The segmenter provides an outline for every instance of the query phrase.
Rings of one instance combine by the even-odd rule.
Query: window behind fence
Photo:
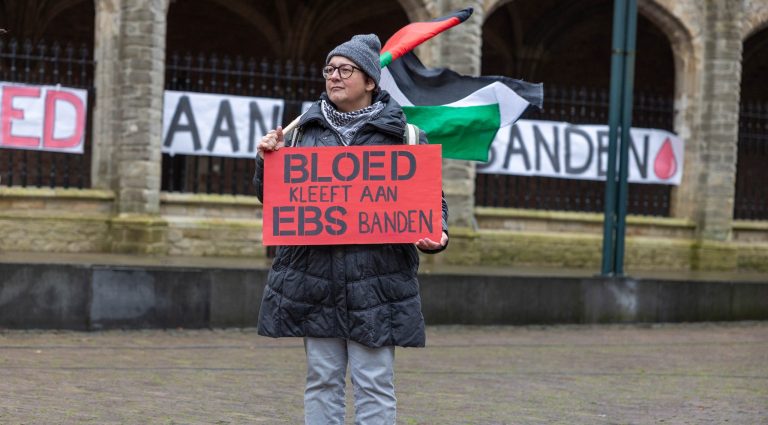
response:
[[[0,39],[0,81],[38,85],[60,85],[88,90],[88,111],[85,135],[84,154],[77,154],[9,149],[0,149],[0,186],[85,188],[90,187],[91,147],[91,120],[93,105],[93,62],[90,51],[84,46],[76,47],[70,44],[40,42],[34,45],[28,40],[21,43],[15,39],[6,40]]]
[[[170,55],[166,70],[166,88],[170,90],[275,98],[285,100],[285,109],[283,115],[284,125],[299,115],[303,101],[316,100],[324,89],[324,83],[319,66],[308,66],[302,63],[268,61],[264,59],[219,57],[215,55],[196,55],[175,53]],[[162,169],[162,190],[199,193],[256,195],[251,181],[254,171],[254,159],[164,154]]]
[[[476,181],[475,204],[483,206],[572,211],[602,212],[605,183],[596,181],[477,173]],[[575,124],[608,124],[609,94],[607,89],[563,87],[544,84],[544,107],[541,111],[530,109],[524,114],[523,119],[563,121]],[[652,128],[673,131],[673,98],[638,91],[634,95],[632,127]],[[669,216],[671,185],[629,183],[628,213],[636,215]]]
[[[734,218],[750,220],[768,220],[768,102],[748,101],[741,104],[740,112],[737,169],[734,208]]]

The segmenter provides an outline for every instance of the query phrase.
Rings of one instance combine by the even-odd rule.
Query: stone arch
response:
[[[0,27],[9,31],[8,37],[20,39],[28,39],[35,43],[43,38],[48,41],[61,40],[84,44],[93,47],[94,31],[95,0],[63,0],[55,2],[49,2],[42,0],[9,0],[2,3],[0,10]]]
[[[690,16],[691,19],[683,19],[683,15],[696,15],[698,10],[690,1],[670,0],[639,0],[638,7],[642,14],[643,10],[650,5],[654,5],[664,10],[671,16],[679,17],[681,24],[692,34],[699,32],[694,30],[695,16]],[[484,5],[485,17],[489,16],[499,8],[507,4],[517,0],[487,0]],[[756,5],[755,8],[765,7]],[[751,3],[756,0],[747,0]]]
[[[486,3],[487,16],[483,30],[484,44],[507,43],[504,49],[493,49],[492,45],[483,51],[483,74],[499,73],[528,80],[544,82],[554,105],[563,105],[563,88],[567,88],[567,96],[601,96],[607,89],[610,78],[610,44],[613,10],[611,1],[496,0]],[[684,116],[691,116],[688,99],[696,94],[692,81],[697,77],[691,32],[680,20],[654,1],[640,0],[635,86],[638,94],[645,93],[651,96],[635,97],[639,104],[645,99],[653,99],[669,106],[669,112],[662,117],[654,114],[651,107],[636,113],[636,125],[687,131]],[[563,116],[558,111],[559,106],[555,106],[539,115],[530,115],[532,119],[579,120],[574,122],[595,123],[608,121],[598,107],[583,116]],[[635,188],[639,200],[669,200],[674,193],[667,187],[653,187],[644,184],[643,190]],[[514,55],[514,70],[494,68],[494,59],[497,65],[503,61],[500,54]],[[598,185],[585,184],[586,192],[599,192]],[[548,188],[549,181],[537,180],[534,185]],[[523,186],[530,183],[515,180]]]
[[[499,73],[537,81],[548,79],[553,82],[563,78],[552,79],[553,75],[540,75],[539,69],[545,69],[547,62],[556,63],[580,70],[584,70],[583,58],[571,53],[574,49],[600,62],[590,66],[600,72],[587,72],[582,80],[587,85],[599,84],[607,86],[610,57],[610,44],[612,13],[610,0],[583,2],[557,2],[547,1],[543,3],[517,0],[499,0],[485,5],[490,12],[485,18],[483,33],[484,44],[483,55],[484,73]],[[636,77],[638,85],[654,86],[664,92],[674,93],[674,78],[666,79],[660,88],[649,82],[655,79],[650,69],[655,68],[659,55],[664,55],[662,60],[670,66],[668,75],[672,77],[674,62],[674,45],[684,45],[690,37],[680,36],[681,42],[675,42],[668,34],[676,32],[686,34],[673,19],[669,19],[672,23],[665,25],[654,13],[654,9],[643,7],[640,13],[640,27],[638,31],[638,49],[654,56],[642,55],[637,58],[638,71]],[[507,64],[504,69],[495,66],[485,67],[501,61]],[[574,84],[574,82],[558,81],[564,84]],[[568,56],[573,60],[564,64]],[[571,80],[577,79],[576,73]],[[593,42],[600,38],[600,43]]]
[[[754,26],[745,27],[746,30],[742,32],[742,40],[746,40],[755,34],[767,28],[768,28],[768,16],[766,16],[763,21],[755,22]]]
[[[672,48],[675,67],[675,94],[676,98],[688,91],[693,89],[686,77],[692,74],[695,63],[694,58],[701,55],[696,55],[694,51],[694,37],[689,27],[686,26],[684,22],[655,0],[640,0],[638,4],[639,13],[641,13],[654,23],[664,32],[668,39]]]
[[[204,0],[180,2],[173,0],[168,3],[166,14],[168,20],[167,43],[169,51],[178,50],[180,45],[186,47],[186,51],[195,51],[191,46],[197,46],[202,51],[231,50],[236,44],[236,39],[229,37],[216,30],[227,21],[234,27],[238,29],[238,36],[265,40],[265,45],[275,49],[279,49],[283,46],[279,34],[279,30],[265,15],[260,8],[243,1]],[[187,26],[195,27],[193,31],[186,31]]]
[[[768,89],[765,88],[765,76],[768,71],[768,26],[765,26],[760,30],[752,32],[743,42],[741,69],[742,73],[741,84],[742,99],[751,101],[768,102]]]
[[[254,3],[246,0],[184,0],[184,11],[176,11],[172,2],[169,12],[169,48],[180,46],[199,46],[196,50],[215,51],[230,54],[298,61],[315,62],[325,60],[323,54],[353,34],[366,31],[374,32],[384,39],[410,20],[420,18],[427,13],[421,0],[369,0],[363,9],[357,0],[334,0],[332,5],[328,2],[308,2],[293,0]],[[188,37],[184,35],[186,28],[177,22],[179,12],[186,14],[197,23],[195,30]],[[206,24],[205,19],[227,21],[228,34],[217,33],[216,28]],[[200,34],[200,27],[206,27],[204,34]],[[247,39],[249,43],[243,43],[243,38]],[[338,14],[342,9],[346,13]],[[225,15],[226,19],[218,17]]]
[[[303,31],[297,39],[297,50],[306,54],[313,53],[319,51],[324,55],[319,60],[325,60],[324,54],[336,45],[346,40],[352,35],[365,32],[374,32],[380,37],[382,43],[398,29],[409,22],[415,20],[411,14],[414,10],[407,8],[406,4],[418,4],[416,0],[406,1],[376,0],[368,3],[365,8],[361,8],[358,0],[337,0],[338,6],[331,8],[324,2],[314,4],[312,12],[307,15],[301,25]],[[350,11],[341,16],[337,16],[338,8]],[[334,29],[329,31],[328,22],[333,19]],[[419,19],[420,15],[416,14],[414,18]],[[387,22],[398,22],[395,24],[387,24]]]
[[[687,134],[688,130],[685,124],[686,109],[690,103],[691,98],[696,92],[696,67],[701,59],[701,47],[697,45],[700,34],[697,21],[699,9],[689,2],[676,0],[638,0],[638,11],[640,16],[646,19],[656,26],[666,37],[672,50],[674,67],[674,94],[676,106],[675,129],[683,134]],[[489,18],[502,7],[510,3],[522,0],[489,0],[485,5],[485,20]],[[487,42],[492,44],[499,36],[495,34],[484,33]],[[534,56],[544,53],[536,51],[527,53]],[[561,16],[566,16],[571,12],[567,10]],[[520,26],[514,24],[513,29]]]
[[[487,0],[484,4],[484,18],[486,19],[492,14],[497,11],[497,9],[515,0]]]
[[[759,32],[768,27],[768,5],[764,1],[752,0],[747,0],[745,5],[744,22],[742,28],[742,40],[746,40],[751,36]]]
[[[263,14],[261,10],[254,5],[246,2],[238,1],[210,0],[215,4],[254,24],[253,26],[257,28],[266,38],[270,44],[280,45],[280,40],[278,28]],[[279,21],[283,22],[286,18],[283,7],[277,10],[281,14]]]
[[[700,31],[695,24],[695,16],[685,16],[695,14],[698,10],[685,2],[665,0],[639,0],[638,5],[639,13],[649,19],[666,33],[672,45],[690,42]],[[488,18],[501,7],[516,0],[488,0],[485,4],[484,20]],[[768,6],[754,6],[766,16],[758,20],[764,25],[768,25]]]

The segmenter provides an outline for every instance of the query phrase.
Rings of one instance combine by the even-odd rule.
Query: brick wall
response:
[[[44,189],[0,188],[0,251],[73,252],[103,252],[109,250],[109,221],[115,196],[111,191],[66,189]]]

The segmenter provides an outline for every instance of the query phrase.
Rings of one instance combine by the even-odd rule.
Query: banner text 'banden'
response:
[[[564,122],[521,120],[514,125],[501,128],[491,146],[488,163],[478,165],[477,169],[479,173],[519,175],[594,180],[605,180],[607,169],[609,138],[607,125],[576,125]],[[684,153],[683,139],[667,131],[656,129],[632,128],[630,132],[629,151],[629,182],[679,185],[682,177]]]

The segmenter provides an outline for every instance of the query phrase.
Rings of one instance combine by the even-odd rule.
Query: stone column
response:
[[[115,134],[114,129],[116,121],[117,103],[118,99],[116,93],[117,88],[118,58],[118,48],[120,40],[120,16],[121,0],[103,0],[96,1],[94,53],[95,65],[94,84],[96,88],[92,130],[93,134],[91,152],[92,158],[91,173],[92,187],[99,189],[115,189],[112,153],[115,145]]]
[[[115,142],[112,152],[112,159],[118,215],[112,223],[112,251],[138,253],[165,253],[165,223],[159,218],[161,170],[162,116],[164,77],[167,0],[120,0],[120,35],[116,64],[116,101],[115,120],[111,129]]]
[[[741,29],[743,15],[742,2],[727,0],[708,0],[703,4],[705,20],[703,39],[704,45],[702,66],[700,122],[699,136],[701,145],[698,154],[695,180],[698,187],[694,215],[699,243],[694,253],[693,268],[736,269],[736,255],[724,242],[731,241],[736,172],[742,48]]]
[[[480,75],[483,14],[483,0],[460,1],[456,0],[438,0],[433,3],[435,16],[441,16],[466,7],[473,7],[474,11],[469,20],[439,35],[434,39],[437,52],[432,59],[429,65],[449,68],[457,72],[468,75]],[[443,160],[443,169],[444,189],[450,212],[449,223],[451,227],[474,229],[476,225],[474,214],[475,200],[474,196],[476,171],[474,162],[469,161]]]

